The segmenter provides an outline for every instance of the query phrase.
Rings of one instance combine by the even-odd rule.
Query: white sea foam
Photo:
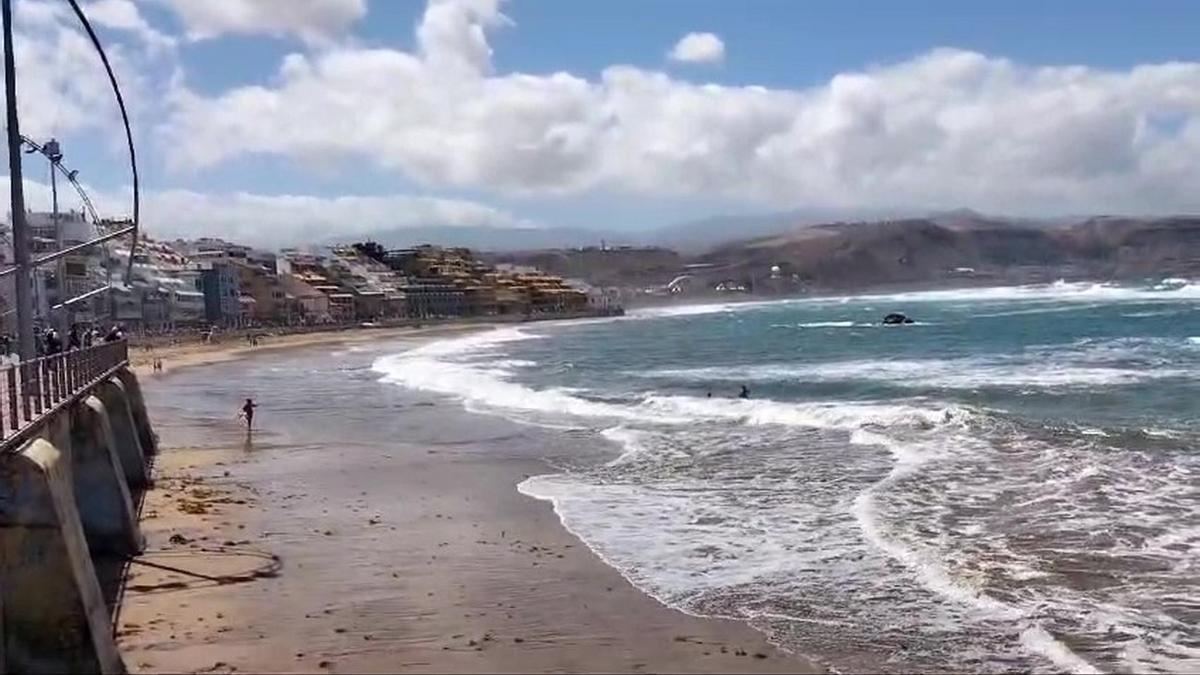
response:
[[[1120,314],[1124,318],[1150,318],[1162,316],[1173,316],[1187,310],[1172,308],[1170,309],[1154,311],[1141,311],[1125,313]]]
[[[499,359],[492,362],[493,366],[504,371],[520,368],[533,368],[539,366],[536,362],[528,360],[518,359]]]
[[[1179,439],[1183,437],[1183,433],[1180,430],[1168,429],[1144,428],[1140,431],[1145,435],[1151,437],[1169,439]]]
[[[629,416],[618,406],[586,400],[561,389],[537,390],[508,380],[511,371],[493,363],[467,363],[464,357],[475,357],[492,352],[506,343],[531,339],[535,336],[514,328],[503,328],[480,334],[449,340],[433,342],[403,353],[381,357],[374,362],[373,370],[382,373],[384,381],[416,389],[459,397],[466,403],[484,410],[538,412],[552,414],[621,418]]]
[[[857,562],[852,583],[879,582],[890,574],[884,567],[875,571],[850,531],[829,527],[834,512],[825,511],[817,494],[797,485],[795,498],[773,506],[771,485],[755,480],[749,495],[760,493],[765,501],[734,499],[727,482],[694,482],[670,470],[668,483],[648,489],[624,480],[592,482],[569,475],[538,476],[525,480],[518,488],[524,494],[550,501],[566,526],[634,584],[667,604],[687,610],[696,608],[697,599],[726,588],[748,589],[775,579],[799,579],[797,592],[809,593],[812,569],[835,571],[849,557]],[[936,549],[915,546],[893,529],[897,513],[881,519],[874,495],[895,489],[894,482],[951,453],[971,452],[967,417],[941,416],[938,428],[912,424],[907,415],[895,416],[880,412],[817,421],[838,428],[860,424],[850,437],[853,444],[886,447],[897,461],[886,478],[853,500],[851,511],[863,537],[885,555],[904,565],[928,591],[957,603],[984,620],[1023,623],[1028,617],[1026,611],[991,597],[964,575],[950,571]],[[623,465],[650,452],[654,438],[619,427],[603,434],[623,446],[623,455],[609,466]],[[1062,668],[1078,658],[1066,646],[1044,635],[1039,640],[1024,641],[1026,648]],[[836,613],[804,618],[819,625],[854,626],[861,620],[841,620]],[[671,404],[693,410],[708,402],[675,397]],[[934,605],[919,610],[935,615],[945,609]],[[858,455],[847,450],[847,469]],[[885,586],[890,594],[901,593],[900,586]],[[1024,568],[1027,578],[1038,578],[1038,572]],[[658,464],[670,459],[658,452]],[[678,466],[694,466],[694,460]]]
[[[1114,302],[1168,300],[1172,301],[1200,299],[1200,284],[1188,283],[1178,286],[1137,287],[1128,285],[1082,282],[1066,282],[1061,280],[1051,284],[1008,287],[990,287],[908,292],[889,294],[855,296],[860,300],[886,300],[912,302],[967,302],[1051,300],[1092,302],[1099,300]]]
[[[644,432],[622,426],[605,429],[601,432],[601,436],[622,448],[622,453],[616,458],[609,462],[609,466],[619,466],[627,463],[647,452],[646,446],[643,442]]]
[[[848,431],[851,443],[884,444],[906,465],[915,465],[926,459],[916,445],[897,442],[870,429],[892,429],[927,435],[948,424],[961,425],[975,413],[962,407],[890,402],[781,402],[765,399],[716,399],[685,396],[650,395],[624,404],[590,401],[561,390],[538,390],[503,380],[497,369],[462,363],[461,356],[477,356],[504,343],[525,338],[521,332],[509,330],[423,347],[395,356],[378,359],[374,368],[384,374],[384,380],[410,387],[452,395],[501,413],[550,413],[559,416],[622,420],[653,425],[691,426],[702,422],[721,422],[747,426],[775,426]],[[602,435],[621,445],[624,451],[611,465],[623,465],[646,452],[642,432],[621,426],[606,429]],[[535,491],[533,482],[523,489],[547,497],[547,490]]]
[[[1021,303],[1018,309],[1001,309],[1000,311],[980,312],[971,314],[975,318],[992,318],[1016,316],[1024,316],[1087,311],[1102,307],[1104,303],[1094,303],[1072,302],[1067,303],[1047,302],[1040,302],[1031,307],[1027,305],[1032,303]],[[997,306],[1002,308],[1012,306],[1008,303],[1004,303]]]
[[[766,399],[718,399],[683,396],[654,395],[645,398],[637,408],[651,413],[649,420],[666,419],[685,419],[691,421],[729,421],[751,426],[774,425],[824,429],[854,430],[867,425],[929,427],[972,414],[968,409],[957,406],[926,406],[914,403],[862,402],[833,401],[829,402],[779,402]]]
[[[820,322],[810,322],[797,324],[796,326],[802,328],[823,328],[846,327],[862,326],[873,325],[869,324],[851,321],[822,321]]]
[[[792,323],[781,323],[771,324],[770,328],[779,329],[800,329],[804,330],[842,328],[885,328],[889,326],[878,322],[851,321],[847,320],[845,321],[823,321]],[[913,322],[905,325],[908,326],[919,326],[932,325],[924,322]]]
[[[1139,626],[1173,627],[1159,576],[1129,579],[1127,592],[1059,586],[1053,561],[1092,550],[1077,537],[1114,537],[1105,550],[1109,560],[1153,558],[1185,575],[1199,540],[1175,527],[1179,514],[1195,508],[1187,466],[1169,472],[1144,469],[1157,455],[1134,461],[1128,453],[1089,453],[1087,447],[1037,441],[985,410],[930,400],[784,402],[655,394],[590,398],[587,390],[523,385],[513,376],[531,364],[507,355],[510,344],[537,337],[517,328],[432,344],[374,362],[384,381],[456,397],[470,408],[538,424],[566,423],[592,428],[620,448],[617,458],[589,472],[530,477],[518,487],[523,493],[551,501],[564,524],[638,587],[682,610],[720,614],[731,593],[733,610],[787,618],[794,609],[816,624],[930,639],[942,657],[961,648],[995,652],[983,669],[1012,668],[1033,653],[1059,670],[1094,672],[1096,668],[1054,635],[1104,635],[1106,625],[1126,635]],[[1032,349],[1015,360],[975,359],[756,365],[737,368],[658,371],[657,377],[744,380],[800,378],[853,379],[922,377],[965,387],[991,367],[995,380],[1023,386],[1077,386],[1162,378],[1171,368],[1145,367],[1167,344],[1111,342],[1070,345]],[[1141,669],[1170,663],[1152,631],[1144,642],[1130,643],[1126,658]],[[1161,531],[1147,541],[1120,539],[1120,531]],[[1079,443],[1111,443],[1112,436],[1101,428]],[[805,606],[786,603],[812,596],[827,601]]]
[[[871,491],[858,495],[854,502],[852,512],[868,540],[914,573],[921,583],[934,593],[976,609],[992,613],[997,620],[1013,620],[1021,618],[1022,613],[1004,603],[995,600],[964,582],[950,575],[941,560],[935,556],[902,544],[888,536],[887,528],[880,522]]]
[[[872,544],[912,571],[922,584],[935,593],[978,610],[987,612],[999,619],[1012,620],[1020,617],[1021,613],[1004,603],[994,600],[962,579],[950,574],[940,556],[904,543],[902,539],[895,536],[879,517],[876,496],[893,489],[896,482],[917,472],[922,465],[953,453],[976,453],[985,443],[960,424],[956,435],[954,426],[938,428],[935,434],[907,435],[897,438],[895,432],[885,433],[868,429],[858,429],[851,437],[852,442],[864,445],[879,445],[891,452],[896,461],[889,475],[855,497],[851,510],[863,533]]]
[[[872,360],[832,362],[812,364],[768,364],[680,369],[662,369],[628,373],[640,377],[702,382],[816,382],[875,381],[901,387],[934,387],[976,389],[990,387],[1086,387],[1128,384],[1152,380],[1192,376],[1196,373],[1191,369],[1166,367],[1148,368],[1136,366],[1122,367],[1031,362],[1022,363],[1013,359]]]
[[[1172,291],[1184,288],[1190,285],[1192,281],[1182,278],[1164,278],[1152,288],[1159,291]]]
[[[934,425],[968,413],[965,408],[936,406],[912,403],[828,402],[778,402],[766,399],[735,399],[653,395],[632,399],[625,403],[591,400],[578,395],[578,391],[561,388],[537,389],[508,380],[509,370],[500,365],[504,359],[481,361],[478,357],[507,343],[534,337],[517,329],[505,328],[484,334],[429,344],[406,352],[377,359],[373,367],[385,381],[411,388],[459,397],[475,410],[514,414],[529,413],[603,420],[627,420],[651,424],[686,425],[701,421],[724,421],[754,426],[773,425],[852,430],[867,424],[893,425],[898,424]]]
[[[1150,287],[1099,283],[1058,281],[1052,284],[966,288],[875,294],[791,298],[781,300],[681,305],[672,305],[631,310],[630,316],[641,318],[664,318],[747,311],[771,306],[861,302],[890,303],[888,304],[935,302],[962,303],[1027,302],[1056,302],[1087,303],[1097,307],[1107,303],[1120,302],[1143,302],[1200,300],[1200,284],[1183,280],[1165,280]],[[1048,310],[1038,306],[1014,311],[1014,313],[1040,313]],[[1000,316],[1004,314],[985,314],[985,316]],[[1060,311],[1071,311],[1071,307]]]
[[[1065,672],[1089,675],[1097,675],[1102,672],[1091,664],[1074,653],[1064,644],[1056,639],[1041,626],[1036,625],[1028,628],[1021,633],[1021,641],[1026,648],[1047,658],[1058,668]]]
[[[786,300],[754,301],[723,303],[708,303],[673,305],[638,308],[631,310],[627,316],[634,318],[662,318],[695,316],[700,315],[741,311],[777,304],[784,304],[798,302],[795,298]]]

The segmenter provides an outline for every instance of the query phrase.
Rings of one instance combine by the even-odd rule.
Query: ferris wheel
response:
[[[17,106],[17,89],[12,26],[12,0],[0,0],[0,13],[3,19],[4,73],[7,142],[9,155],[13,265],[0,271],[0,279],[15,274],[14,293],[16,304],[18,350],[23,361],[35,357],[33,328],[34,310],[32,301],[33,283],[38,268],[55,263],[60,271],[56,276],[60,297],[52,309],[59,309],[59,317],[69,316],[71,306],[113,289],[112,272],[115,262],[108,253],[108,242],[123,237],[130,237],[128,262],[125,271],[125,283],[129,281],[138,244],[140,200],[136,155],[128,113],[113,69],[97,35],[77,0],[66,0],[90,39],[107,73],[123,122],[132,178],[132,220],[110,223],[99,218],[91,201],[77,179],[78,173],[63,166],[61,149],[56,141],[40,144],[20,134]],[[55,244],[52,251],[34,257],[24,203],[21,153],[40,153],[50,161],[53,198],[57,203],[57,178],[60,174],[75,188],[85,207],[85,218],[90,217],[92,230],[83,241],[67,245],[63,239],[56,207],[54,215]],[[78,294],[66,293],[65,275],[62,271],[67,258],[100,245],[104,246],[104,281],[95,283],[93,288],[77,288]]]
[[[56,313],[66,318],[60,322],[69,327],[76,315],[76,308],[87,307],[83,315],[93,314],[88,318],[98,319],[110,313],[111,303],[93,302],[112,290],[112,271],[114,266],[110,240],[103,239],[114,227],[111,221],[101,220],[91,199],[78,178],[79,172],[64,165],[60,143],[53,138],[42,145],[22,134],[20,138],[26,154],[41,154],[49,163],[52,206],[51,218],[55,252],[69,245],[98,240],[99,244],[89,252],[80,251],[74,255],[67,255],[57,260],[54,275],[57,294],[55,305],[47,305],[41,319],[52,322]],[[60,176],[72,186],[82,205],[80,217],[85,228],[76,227],[73,235],[69,237],[64,232],[69,224],[59,210],[58,180]],[[72,211],[69,218],[73,223],[75,215]],[[35,295],[41,285],[35,283]],[[40,309],[40,303],[34,303]]]

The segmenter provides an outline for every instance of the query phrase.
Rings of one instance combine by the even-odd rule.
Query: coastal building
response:
[[[259,266],[270,274],[278,274],[278,257],[275,253],[258,249],[251,249],[247,254],[245,259],[248,264]]]
[[[61,263],[37,267],[32,274],[32,298],[36,315],[46,322],[52,316],[61,317],[62,308],[56,308],[64,302],[102,288],[106,285],[104,249],[97,247],[70,254],[61,259]],[[89,220],[83,211],[67,210],[58,213],[27,211],[25,216],[29,231],[31,252],[35,257],[58,251],[61,244],[64,248],[89,241],[98,235],[97,225]],[[88,300],[72,303],[67,310],[72,320],[89,321],[95,319],[97,306],[102,308],[106,298],[94,297]],[[3,236],[6,260],[11,260],[11,226],[5,222]],[[6,291],[11,288],[11,281],[4,284]],[[11,297],[12,292],[5,292],[6,297]]]
[[[140,327],[147,330],[169,330],[207,323],[200,271],[189,259],[167,244],[146,238],[140,243],[138,252],[134,257],[127,286],[122,272],[129,263],[129,250],[124,248],[114,249],[109,264],[113,271],[113,294],[119,309],[117,318],[129,327]],[[135,306],[140,303],[140,315]]]
[[[251,247],[229,242],[219,238],[204,237],[193,240],[186,240],[178,239],[171,243],[175,249],[193,259],[208,259],[233,258],[245,260],[250,256],[253,250]]]
[[[92,290],[99,285],[96,273],[99,269],[101,249],[92,249],[73,254],[63,259],[62,269],[64,276],[60,285],[57,275],[58,269],[54,265],[39,268],[45,304],[54,305]],[[49,212],[27,212],[26,217],[33,243],[35,255],[57,251],[59,237],[64,248],[84,243],[96,237],[96,228],[81,211],[70,210],[56,215]]]
[[[406,301],[406,316],[413,318],[428,318],[461,316],[465,314],[465,292],[452,283],[448,283],[435,278],[419,278],[402,288]]]
[[[387,310],[386,295],[382,290],[374,290],[356,289],[353,294],[355,318],[363,320],[375,320],[384,318]]]
[[[328,293],[341,292],[341,287],[327,285],[324,275],[318,275],[318,280],[325,292],[321,292],[290,272],[276,273],[277,267],[273,260],[269,262],[252,257],[243,260],[235,260],[234,265],[239,275],[239,288],[243,310],[249,312],[248,318],[255,324],[280,325],[307,325],[331,322]],[[244,300],[253,300],[252,304]]]
[[[494,295],[495,315],[521,315],[528,314],[529,304],[529,293],[527,288],[519,284],[509,275],[496,271],[485,277],[484,282],[492,287]]]
[[[144,316],[143,309],[144,304],[143,295],[140,290],[124,285],[114,286],[111,295],[111,315],[114,320],[131,327],[142,325]]]
[[[497,267],[477,259],[468,248],[447,248],[425,245],[412,248],[387,251],[378,257],[396,273],[406,276],[408,283],[403,289],[408,302],[408,314],[414,317],[558,314],[588,311],[589,304],[586,292],[569,284],[560,277],[543,273],[532,267]]]
[[[273,260],[270,266],[248,259],[242,260],[232,260],[235,269],[237,269],[240,294],[253,300],[253,305],[250,320],[260,323],[289,323],[293,314],[291,303],[293,299],[289,297],[278,275],[273,272],[274,267]]]
[[[178,328],[200,325],[206,320],[206,310],[204,294],[200,291],[195,290],[195,282],[189,285],[185,279],[178,279],[170,286],[170,305],[169,322],[171,327]]]
[[[476,257],[469,249],[425,246],[388,251],[377,244],[286,249],[275,254],[215,238],[162,242],[144,236],[135,255],[118,246],[110,251],[101,247],[96,260],[81,260],[66,277],[80,280],[75,286],[105,285],[111,273],[113,290],[96,299],[102,306],[95,316],[111,317],[134,329],[154,331],[212,325],[233,328],[254,325],[290,325],[462,317],[567,315],[602,310],[610,300],[597,297],[584,285],[530,267],[496,267]],[[67,243],[92,237],[97,228],[116,227],[124,223],[93,225],[77,214],[65,214],[60,223],[70,223],[78,232],[64,233]],[[36,233],[47,247],[57,236],[53,219],[34,218]],[[53,276],[42,293],[43,304],[53,300]],[[0,231],[0,245],[6,233]]]
[[[525,273],[514,276],[517,283],[528,289],[530,312],[537,314],[582,312],[587,309],[588,302],[586,293],[570,286],[560,277],[538,273]]]
[[[247,317],[243,314],[245,308],[241,300],[239,277],[236,264],[229,260],[216,259],[200,263],[200,286],[205,298],[206,318],[209,323],[229,327],[241,327],[245,322]]]
[[[279,275],[279,282],[289,302],[289,310],[296,323],[312,324],[328,323],[333,321],[330,310],[330,304],[328,296],[309,285],[293,274],[286,273]]]
[[[334,322],[341,323],[347,323],[356,320],[356,306],[354,294],[341,291],[335,287],[327,295],[328,300],[329,314]]]
[[[404,290],[408,280],[355,247],[339,246],[320,252],[288,250],[282,252],[277,262],[278,269],[292,273],[298,279],[329,299],[328,311],[332,321],[376,321],[403,317],[408,315],[407,297]]]

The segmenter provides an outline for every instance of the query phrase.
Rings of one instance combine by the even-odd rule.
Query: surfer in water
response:
[[[748,399],[750,396],[750,392],[747,386],[743,384],[739,393],[738,398],[743,399]]]

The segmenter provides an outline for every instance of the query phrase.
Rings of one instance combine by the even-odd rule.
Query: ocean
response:
[[[687,613],[744,619],[782,646],[843,671],[961,671],[1188,672],[1200,668],[1200,285],[1170,280],[1141,286],[1059,283],[1046,286],[935,291],[645,309],[620,318],[503,327],[377,357],[371,370],[380,383],[460,402],[468,414],[501,417],[561,438],[551,473],[529,477],[516,489],[552,503],[564,525],[641,590]],[[904,312],[916,321],[900,327],[880,325],[888,312]]]

